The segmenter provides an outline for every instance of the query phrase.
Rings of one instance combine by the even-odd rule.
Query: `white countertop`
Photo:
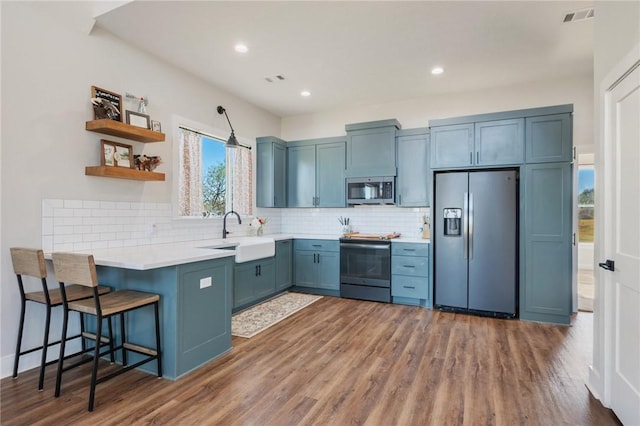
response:
[[[225,250],[214,248],[242,244],[244,236],[224,239],[197,240],[175,243],[169,243],[140,246],[103,249],[96,249],[88,251],[78,251],[82,253],[93,254],[96,265],[138,270],[145,270],[234,256],[235,252],[231,250]],[[273,238],[275,241],[289,239],[315,239],[338,240],[342,235],[332,234],[268,234],[263,237]],[[429,240],[407,237],[401,237],[392,240],[392,242],[429,243]],[[47,253],[45,257],[50,260],[51,254]]]

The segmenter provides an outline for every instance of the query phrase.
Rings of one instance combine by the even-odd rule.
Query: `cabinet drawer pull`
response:
[[[403,286],[404,288],[411,289],[415,289],[415,286],[405,286],[407,285]]]
[[[402,250],[409,252],[415,252],[415,249],[411,249],[405,248]]]
[[[415,266],[413,265],[404,265],[404,267],[409,268],[415,268]]]
[[[320,244],[312,244],[312,247],[322,247],[322,245]]]

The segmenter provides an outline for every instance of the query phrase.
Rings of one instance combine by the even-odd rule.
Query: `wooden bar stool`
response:
[[[70,253],[53,253],[52,257],[56,276],[60,283],[64,310],[63,325],[63,336],[66,332],[68,312],[75,311],[95,316],[97,320],[96,325],[96,335],[98,339],[102,336],[102,319],[106,319],[111,327],[111,317],[118,315],[120,319],[120,345],[111,348],[111,354],[118,350],[122,350],[122,356],[123,364],[122,368],[98,378],[98,368],[99,358],[107,353],[100,353],[100,349],[96,345],[91,376],[88,411],[93,411],[96,385],[153,360],[157,361],[158,378],[162,376],[159,312],[160,295],[129,290],[121,290],[102,295],[98,291],[98,281],[93,255]],[[154,306],[156,347],[148,348],[128,342],[125,333],[125,313],[149,305]],[[93,290],[93,297],[89,299],[71,301],[67,299],[65,282],[85,286]],[[63,372],[86,362],[87,359],[65,367],[63,363],[64,359],[60,357],[58,361],[55,396],[59,397]],[[145,356],[142,360],[131,365],[127,365],[127,351],[131,351]],[[61,355],[64,351],[64,340],[60,347]]]
[[[49,336],[52,308],[63,304],[60,289],[53,289],[49,290],[46,279],[47,275],[43,251],[39,249],[21,248],[10,248],[14,272],[16,274],[21,298],[21,311],[13,371],[13,378],[17,378],[20,357],[38,350],[42,350],[38,387],[39,391],[43,389],[45,369],[47,365],[57,362],[57,360],[46,362],[48,347],[60,343],[60,340],[49,342]],[[32,302],[45,305],[46,309],[43,344],[40,346],[21,351],[26,307],[26,302]],[[90,289],[80,286],[69,286],[67,290],[67,298],[74,301],[86,298],[92,297],[93,293]],[[23,282],[23,276],[30,276],[41,280],[42,291],[25,292]],[[82,313],[80,319],[81,334],[66,337],[65,340],[71,340],[79,337],[96,339],[89,333],[84,332],[84,324]],[[97,291],[101,294],[105,294],[110,291],[110,287],[100,286]],[[86,348],[84,338],[82,342],[84,351],[91,350]],[[109,343],[108,339],[102,338],[103,345]],[[77,355],[77,353],[68,357]]]

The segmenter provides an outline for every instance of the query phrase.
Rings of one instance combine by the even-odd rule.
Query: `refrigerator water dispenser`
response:
[[[445,236],[462,236],[462,226],[461,222],[462,214],[462,209],[458,208],[443,208],[444,228],[443,226]]]

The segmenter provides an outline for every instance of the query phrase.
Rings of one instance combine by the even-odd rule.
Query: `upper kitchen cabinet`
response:
[[[572,157],[572,120],[573,104],[562,105],[442,119],[430,120],[431,167],[435,169],[446,169],[517,165],[525,163],[570,162]]]
[[[325,138],[305,141],[298,141],[289,143],[287,149],[287,168],[288,172],[287,193],[288,207],[345,207],[346,202],[345,193],[345,142],[343,138]]]
[[[396,130],[401,128],[399,121],[393,119],[370,122],[350,124],[345,125],[347,135],[347,156],[346,177],[396,176]]]
[[[480,166],[518,164],[523,163],[524,153],[524,133],[525,121],[521,117],[520,119],[502,120],[484,122],[475,124],[475,165]]]
[[[524,141],[524,119],[520,119],[498,120],[474,123],[460,124],[432,127],[431,132],[432,158],[431,163],[433,168],[446,168],[502,165],[523,163]]]
[[[526,118],[526,163],[532,163],[555,162],[567,162],[572,161],[572,117],[570,113],[558,114],[533,117]]]
[[[473,124],[459,124],[455,125],[448,125],[435,127],[431,127],[431,168],[437,168],[466,167],[472,165],[473,159],[474,135],[474,128]]]
[[[286,142],[275,137],[261,137],[256,139],[257,144],[256,199],[256,207],[275,207],[282,208],[286,206]]]
[[[397,174],[397,183],[396,187],[397,193],[396,206],[413,207],[429,206],[429,189],[431,185],[431,176],[429,162],[429,132],[427,128],[398,130],[396,134]]]

